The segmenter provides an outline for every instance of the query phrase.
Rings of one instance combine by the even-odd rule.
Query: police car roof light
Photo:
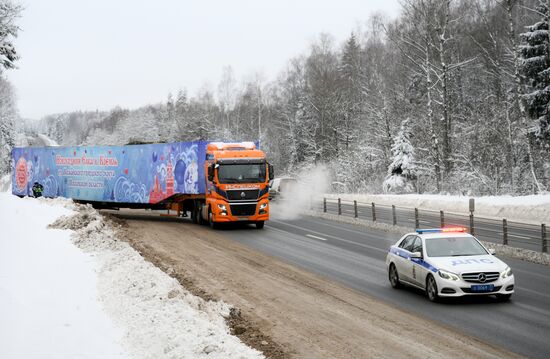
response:
[[[444,228],[443,227],[442,232],[464,232],[467,230],[463,227],[450,227],[448,228]]]
[[[417,234],[430,233],[440,233],[459,232],[465,232],[465,228],[461,227],[450,227],[446,228],[442,228],[424,229],[416,229]]]

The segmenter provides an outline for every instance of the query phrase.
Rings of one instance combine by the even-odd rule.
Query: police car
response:
[[[394,245],[390,247],[386,260],[389,280],[393,288],[398,288],[403,284],[419,288],[425,291],[430,301],[436,301],[441,297],[456,297],[468,295],[495,295],[502,300],[508,300],[514,291],[514,276],[511,269],[502,261],[494,256],[494,251],[486,248],[473,236],[465,232],[465,228],[443,228],[441,229],[420,229],[413,233],[406,234]]]

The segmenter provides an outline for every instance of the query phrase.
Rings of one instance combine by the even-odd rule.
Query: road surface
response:
[[[547,358],[550,351],[550,267],[508,258],[501,258],[513,268],[516,280],[516,291],[509,303],[500,303],[491,297],[478,297],[450,300],[436,304],[429,302],[422,292],[413,289],[395,290],[388,283],[385,262],[388,247],[397,240],[396,236],[385,232],[311,217],[305,217],[299,220],[270,220],[262,232],[245,227],[222,230],[223,235],[246,245],[342,283],[350,287],[388,302],[408,311],[445,324],[486,341],[532,358]]]
[[[224,238],[283,261],[296,267],[335,281],[356,291],[378,299],[411,313],[439,323],[498,347],[533,358],[547,358],[550,349],[550,267],[508,258],[503,258],[513,269],[516,279],[516,291],[510,302],[501,303],[492,297],[476,297],[448,300],[441,303],[430,303],[422,292],[414,289],[392,289],[388,283],[385,262],[388,247],[398,239],[395,235],[382,231],[311,217],[304,217],[297,220],[270,220],[262,231],[248,225],[232,226],[216,231],[205,228],[201,231],[203,238],[209,238],[209,246],[213,249],[217,242],[211,239]],[[170,236],[169,249],[164,255],[173,255],[172,262],[178,262],[177,253],[178,234],[195,227],[186,220],[157,219],[149,221],[146,216],[122,212],[117,215],[135,226],[139,231],[164,232],[164,236]],[[148,249],[154,241],[161,239],[152,238],[143,248]]]

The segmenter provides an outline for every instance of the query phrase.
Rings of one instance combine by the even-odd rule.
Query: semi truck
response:
[[[252,142],[227,143],[223,142],[196,141],[184,142],[115,146],[33,147],[17,147],[12,150],[12,194],[19,196],[30,196],[35,182],[43,187],[42,196],[47,197],[66,197],[80,203],[89,203],[98,208],[140,208],[173,210],[185,214],[189,213],[193,222],[203,224],[216,228],[222,223],[235,222],[253,223],[259,229],[263,228],[265,221],[269,219],[269,180],[274,178],[273,166],[267,162],[266,155]]]

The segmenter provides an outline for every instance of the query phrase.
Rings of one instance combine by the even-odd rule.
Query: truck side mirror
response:
[[[213,164],[208,167],[208,179],[209,181],[213,181],[214,177],[214,164]]]
[[[268,164],[268,175],[269,180],[273,180],[274,178],[274,170],[273,165],[269,164]]]

